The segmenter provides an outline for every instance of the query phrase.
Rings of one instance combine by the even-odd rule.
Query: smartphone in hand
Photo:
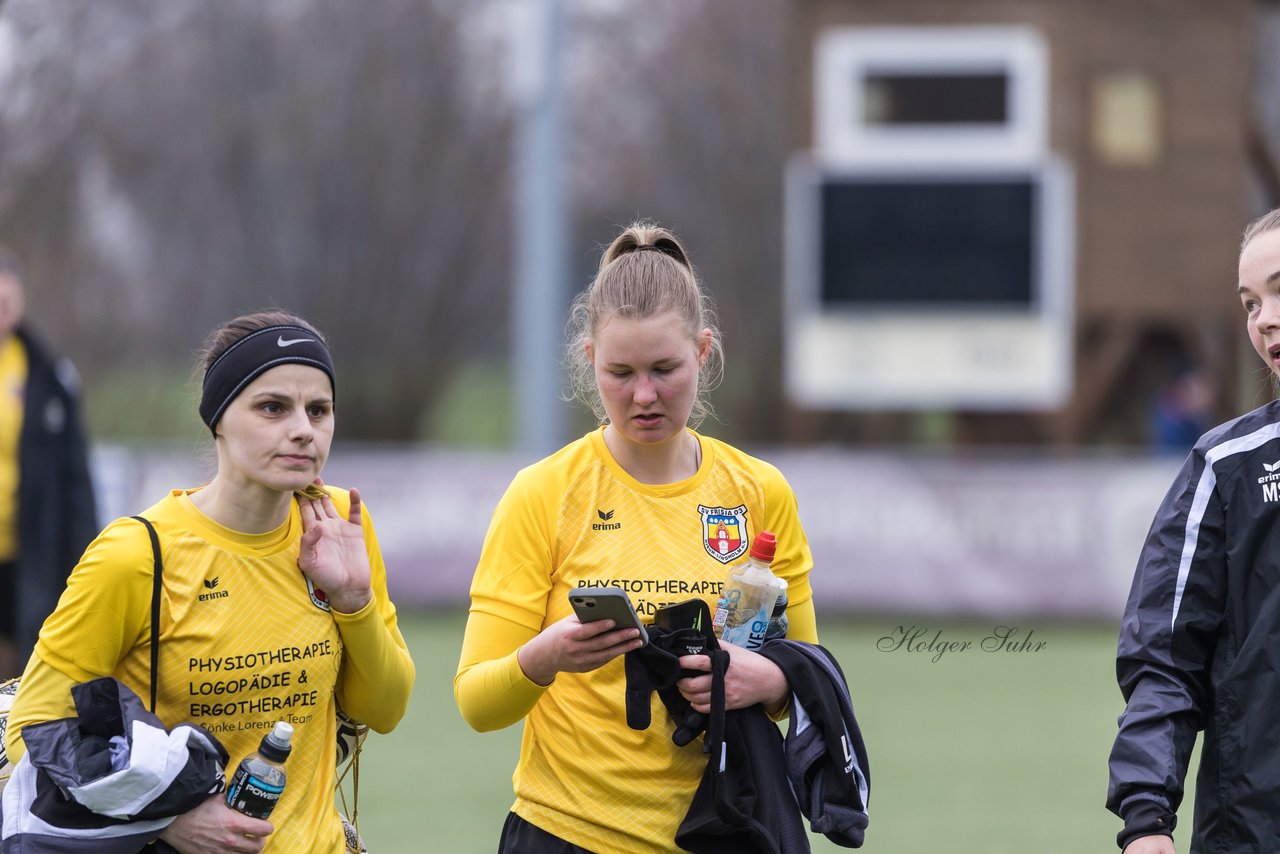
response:
[[[641,642],[648,645],[648,633],[635,611],[627,594],[620,587],[582,587],[570,591],[569,598],[571,606],[581,622],[585,623],[606,619],[614,620],[616,629],[634,628],[639,630]]]

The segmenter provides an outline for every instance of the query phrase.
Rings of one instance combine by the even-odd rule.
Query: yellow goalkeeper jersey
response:
[[[703,460],[695,476],[672,485],[638,483],[612,459],[599,429],[517,474],[494,513],[471,589],[471,607],[454,693],[466,719],[479,730],[496,729],[525,718],[521,755],[513,776],[516,813],[547,831],[587,850],[620,854],[652,854],[677,850],[673,840],[708,760],[699,740],[681,749],[672,744],[669,716],[655,693],[651,698],[652,723],[646,731],[631,730],[626,723],[622,656],[591,673],[560,673],[547,689],[530,682],[519,668],[515,650],[546,626],[571,614],[568,593],[577,587],[615,585],[625,589],[643,619],[663,605],[701,597],[713,608],[730,565],[744,561],[753,535],[765,529],[777,534],[778,548],[772,569],[788,583],[790,638],[817,642],[808,574],[812,560],[791,489],[776,468],[716,440],[700,436]]]
[[[284,525],[266,534],[248,535],[219,526],[197,509],[188,492],[177,490],[141,514],[155,525],[163,552],[157,714],[165,724],[196,723],[210,730],[230,753],[229,773],[279,719],[294,724],[292,751],[285,765],[289,781],[270,819],[276,831],[267,838],[266,852],[339,854],[346,848],[334,801],[336,754],[335,704],[380,732],[393,728],[406,709],[414,671],[387,594],[385,570],[367,509],[363,516],[365,541],[371,562],[374,598],[362,611],[350,615],[331,612],[323,591],[315,588],[297,566],[302,525],[296,500]],[[152,596],[152,549],[145,528],[133,519],[118,519],[99,534],[73,572],[56,609],[43,626],[5,735],[11,757],[23,752],[17,737],[23,725],[74,714],[69,692],[71,685],[106,675],[117,677],[147,702],[150,688],[150,611]],[[327,487],[340,514],[347,516],[350,500],[346,491]]]

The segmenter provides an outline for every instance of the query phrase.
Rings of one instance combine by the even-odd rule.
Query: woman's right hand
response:
[[[1123,850],[1122,854],[1176,854],[1173,841],[1169,836],[1161,835],[1154,835],[1139,838],[1133,841]]]
[[[517,659],[525,676],[538,685],[550,685],[558,672],[588,672],[596,669],[619,655],[639,648],[644,644],[639,638],[639,631],[633,628],[614,630],[614,621],[610,619],[581,623],[576,615],[571,615],[547,627],[517,650]]]
[[[198,806],[174,819],[159,837],[182,854],[222,854],[229,851],[238,854],[258,854],[264,849],[265,839],[274,829],[270,822],[246,816],[226,806],[223,795],[218,794],[210,797]]]

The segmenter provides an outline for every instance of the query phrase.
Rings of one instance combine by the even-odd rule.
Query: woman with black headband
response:
[[[180,852],[345,852],[342,821],[334,805],[336,706],[380,733],[395,728],[406,708],[415,673],[387,593],[385,569],[373,528],[358,493],[320,484],[333,433],[336,390],[333,363],[323,337],[307,322],[281,311],[243,315],[214,331],[206,343],[200,416],[215,437],[218,470],[208,485],[176,490],[142,513],[158,533],[163,563],[156,712],[166,726],[195,722],[215,734],[230,754],[232,767],[255,748],[276,720],[294,725],[287,787],[268,823],[226,808],[220,794],[175,819],[160,837]],[[26,725],[75,715],[70,687],[111,675],[146,698],[152,679],[150,649],[153,555],[147,530],[134,519],[118,519],[101,532],[77,565],[54,614],[45,622],[11,714],[5,745],[15,762],[24,749],[19,734]]]

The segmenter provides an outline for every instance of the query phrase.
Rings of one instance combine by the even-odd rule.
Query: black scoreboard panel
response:
[[[872,176],[822,178],[819,190],[819,299],[823,308],[956,308],[1032,310],[1037,303],[1038,211],[1040,192],[1038,175],[1015,176],[898,177]]]

